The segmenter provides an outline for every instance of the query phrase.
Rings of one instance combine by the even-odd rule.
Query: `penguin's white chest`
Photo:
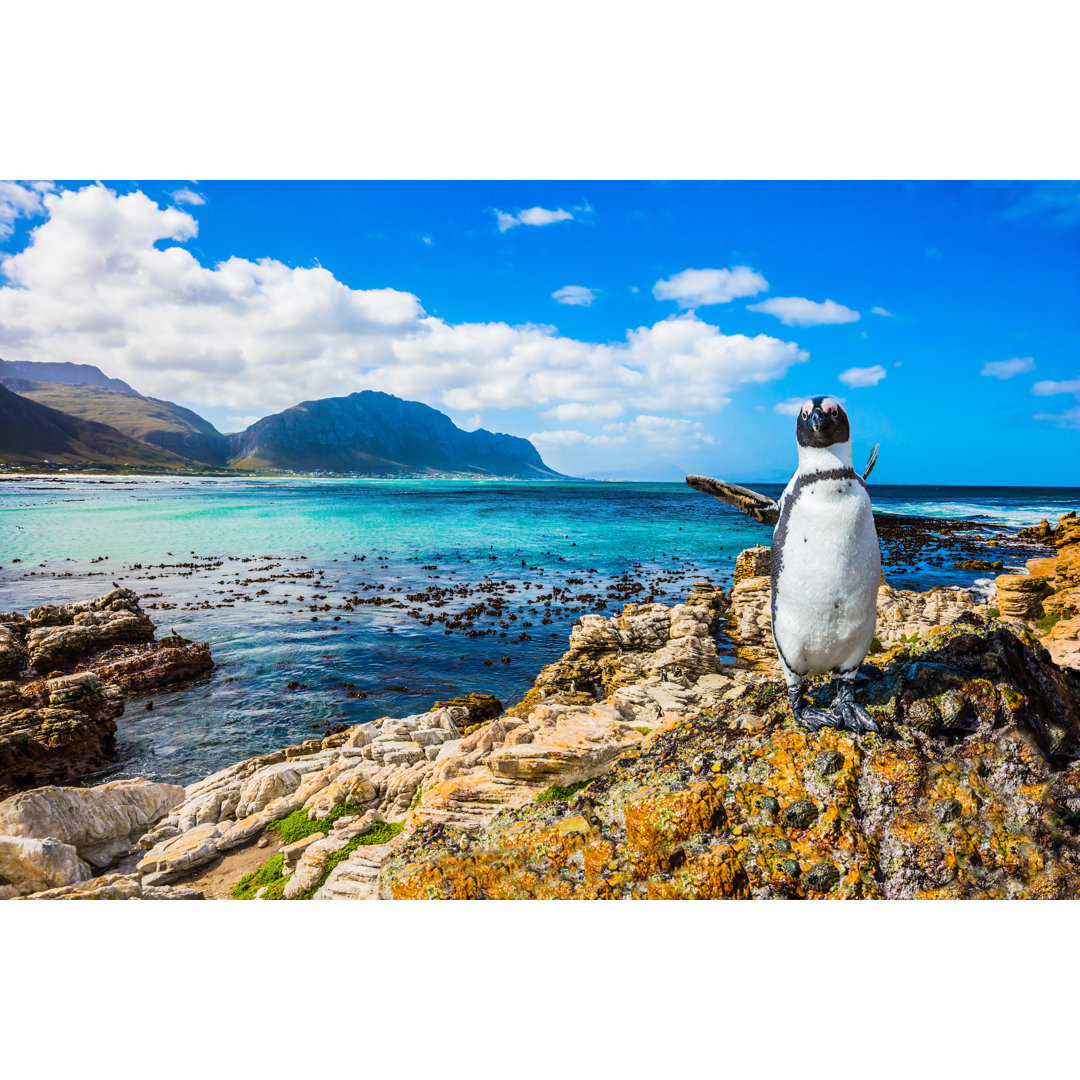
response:
[[[880,575],[880,550],[868,495],[862,483],[853,477],[806,482],[787,498],[773,538],[773,640],[786,667],[802,676],[855,667],[865,656],[872,641],[876,617],[876,598]]]

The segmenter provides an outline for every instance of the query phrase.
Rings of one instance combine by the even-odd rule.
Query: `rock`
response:
[[[22,899],[77,900],[182,900],[204,899],[204,894],[196,889],[183,887],[145,885],[136,874],[113,873],[104,875],[81,882],[36,893]]]
[[[0,675],[18,675],[18,681],[0,683],[0,798],[29,787],[66,782],[110,764],[115,758],[115,719],[124,712],[124,693],[140,692],[197,675],[212,666],[208,645],[172,636],[155,643],[153,624],[143,612],[133,591],[119,588],[96,599],[61,606],[50,604],[34,608],[26,617],[15,612],[0,616]]]
[[[116,781],[90,788],[46,786],[14,795],[0,803],[0,834],[41,839],[54,838],[75,848],[80,857],[96,867],[107,867],[115,858],[132,850],[135,841],[183,800],[184,789],[179,786],[135,779]]]
[[[746,579],[757,577],[769,577],[771,573],[771,547],[757,546],[753,548],[743,550],[737,557],[734,573],[734,585]]]
[[[325,883],[314,895],[314,900],[372,900],[380,898],[379,874],[381,866],[396,848],[401,836],[387,844],[359,846],[351,855],[332,870]]]
[[[66,611],[73,616],[70,624],[56,624],[50,620],[45,626],[40,623],[27,632],[26,642],[31,664],[37,671],[44,672],[63,667],[77,660],[119,644],[152,641],[155,627],[139,606],[137,594],[127,589],[117,589],[105,596],[89,601],[66,605]]]
[[[0,827],[0,885],[13,885],[18,893],[31,893],[86,880],[91,876],[90,868],[79,858],[75,847],[52,838],[39,839],[18,835],[4,835],[4,830]]]
[[[75,709],[60,707],[23,708],[0,715],[0,798],[27,787],[67,780],[109,764],[114,758],[116,724],[114,718],[122,709],[121,703],[118,708],[101,708],[91,714]]]
[[[1078,896],[1080,879],[1080,678],[1056,667],[1030,631],[1014,634],[998,622],[941,627],[887,655],[879,678],[860,688],[859,697],[894,734],[890,737],[829,729],[807,732],[791,719],[781,683],[764,684],[750,702],[726,703],[708,714],[673,724],[617,759],[575,802],[523,803],[472,829],[421,818],[380,867],[380,895],[387,898],[664,898],[805,897],[1065,898]],[[919,703],[932,703],[947,725],[950,709],[962,700],[966,719],[958,728],[919,730],[904,719]],[[763,721],[757,730],[735,727],[736,718],[751,714]]]
[[[459,711],[454,718],[463,733],[470,728],[497,717],[503,713],[504,709],[502,702],[494,695],[482,693],[471,693],[436,703],[432,706],[433,710],[446,708]]]
[[[208,823],[196,826],[174,838],[162,841],[150,850],[140,861],[137,867],[144,885],[167,884],[180,878],[187,873],[212,861],[219,853],[218,839],[228,831],[228,826],[223,823]]]
[[[1042,600],[1053,592],[1053,586],[1045,576],[1017,575],[1001,575],[996,580],[998,607],[1003,618],[1030,620],[1040,618],[1043,613]]]
[[[29,660],[28,654],[22,639],[12,626],[0,623],[0,676],[14,676],[19,674],[27,667]]]
[[[123,645],[113,647],[94,659],[92,668],[102,678],[120,687],[124,694],[133,695],[190,680],[211,671],[214,666],[208,642],[195,642],[176,635],[171,635],[158,641],[139,645]]]
[[[307,848],[321,840],[325,839],[325,834],[315,833],[293,843],[285,845],[282,849],[283,858],[283,873],[288,873],[295,869],[297,863]]]

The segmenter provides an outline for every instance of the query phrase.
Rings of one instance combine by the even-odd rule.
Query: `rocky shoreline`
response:
[[[80,789],[39,784],[0,801],[0,897],[189,899],[233,894],[270,899],[574,897],[1080,897],[1080,557],[1080,525],[1071,514],[1028,540],[1057,547],[1056,558],[1031,560],[1028,575],[1001,575],[990,603],[969,590],[879,588],[877,641],[861,672],[860,698],[886,729],[885,736],[799,729],[787,711],[769,637],[769,549],[756,547],[740,554],[731,590],[699,581],[682,604],[629,603],[613,617],[585,614],[574,626],[565,655],[543,668],[522,700],[507,709],[489,695],[468,695],[408,716],[382,718],[235,764],[184,788],[135,779]],[[48,708],[96,707],[104,719],[118,696],[167,671],[184,679],[198,666],[196,643],[125,640],[115,635],[144,632],[135,595],[119,590],[89,603],[0,621],[11,651],[40,673],[58,656],[85,669],[47,675]],[[75,658],[75,626],[113,627],[92,640],[109,648]],[[0,684],[25,696],[37,679]]]
[[[123,714],[125,697],[183,682],[213,669],[208,643],[190,641],[174,633],[156,640],[154,624],[140,607],[138,595],[130,589],[115,587],[111,592],[92,600],[62,605],[45,604],[26,613],[0,613],[0,762],[0,798],[28,788],[72,780],[111,764],[115,759],[116,719]]]

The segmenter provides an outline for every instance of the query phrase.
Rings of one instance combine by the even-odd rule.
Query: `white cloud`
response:
[[[608,435],[617,436],[634,441],[643,441],[651,443],[678,444],[689,442],[707,445],[711,445],[714,441],[701,422],[683,419],[644,414],[631,421],[604,425],[603,430]]]
[[[206,201],[203,195],[197,192],[187,188],[181,188],[171,193],[171,197],[175,202],[195,206],[204,205]]]
[[[1066,381],[1057,381],[1045,380],[1036,382],[1032,388],[1032,393],[1038,396],[1052,396],[1062,394],[1073,394],[1080,395],[1080,379]]]
[[[617,446],[632,443],[642,443],[669,448],[689,443],[696,445],[713,445],[714,439],[701,422],[646,414],[642,414],[630,421],[604,425],[601,434],[591,434],[571,429],[534,432],[527,437],[538,446],[557,447],[586,446]]]
[[[1050,422],[1058,426],[1071,428],[1080,430],[1080,405],[1063,413],[1057,414],[1038,413],[1033,415],[1033,419]]]
[[[875,386],[886,377],[887,373],[885,368],[880,365],[865,368],[853,367],[842,372],[838,377],[840,381],[853,388],[861,388]]]
[[[495,210],[499,232],[505,232],[519,225],[542,226],[562,221],[574,220],[574,214],[562,208],[551,210],[536,206],[514,214],[506,213],[499,210]]]
[[[894,317],[893,313],[882,307],[878,306],[875,306],[870,309],[872,314],[884,317]]]
[[[227,422],[229,426],[229,430],[236,431],[244,430],[264,417],[257,415],[246,415],[244,416],[227,416]]]
[[[827,299],[823,302],[816,302],[800,297],[774,297],[753,305],[748,305],[747,310],[773,315],[786,325],[803,327],[816,325],[849,323],[860,320],[859,312]]]
[[[655,298],[661,300],[675,300],[681,307],[688,308],[727,303],[736,298],[755,295],[768,288],[768,283],[762,275],[746,266],[736,266],[730,269],[686,269],[669,278],[655,282],[652,292]]]
[[[1033,370],[1035,363],[1032,357],[1024,357],[1022,358],[1014,358],[1004,361],[994,361],[986,363],[981,370],[980,375],[1002,380],[1010,379],[1016,376]]]
[[[541,447],[564,447],[584,445],[603,446],[626,443],[625,437],[613,437],[609,435],[591,435],[575,430],[564,430],[534,432],[528,436],[528,440]]]
[[[24,184],[0,180],[0,241],[13,234],[15,220],[20,217],[31,217],[43,212],[42,196],[53,186],[47,182],[40,182],[32,184]]]
[[[540,415],[566,422],[608,420],[620,417],[625,410],[617,400],[593,404],[585,404],[573,402],[561,404],[551,409],[545,411]]]
[[[422,239],[423,244],[427,246],[433,246],[433,240],[430,236],[424,235]]]
[[[235,256],[208,268],[181,244],[197,235],[197,220],[181,208],[157,205],[141,191],[121,195],[99,185],[42,197],[47,220],[35,230],[25,248],[0,262],[10,284],[0,288],[0,357],[93,363],[148,394],[243,415],[285,408],[305,399],[333,396],[369,387],[460,413],[507,408],[557,408],[560,404],[700,414],[721,409],[740,384],[770,382],[809,357],[797,344],[766,335],[728,335],[690,313],[626,331],[624,340],[598,344],[561,336],[551,327],[499,323],[449,323],[426,313],[416,295],[391,288],[351,289],[322,267],[291,267],[271,258],[254,261]]]
[[[806,397],[792,397],[774,405],[774,411],[778,414],[793,417],[798,416],[803,404],[807,399]]]
[[[552,298],[561,304],[576,306],[590,306],[595,298],[595,291],[586,287],[574,285],[563,286],[552,294]]]

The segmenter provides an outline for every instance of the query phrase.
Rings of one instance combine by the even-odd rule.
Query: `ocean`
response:
[[[491,692],[509,705],[523,696],[540,668],[563,654],[572,624],[585,612],[615,613],[628,601],[678,602],[696,580],[729,584],[739,550],[770,541],[771,531],[681,484],[553,483],[489,481],[80,476],[0,477],[0,611],[89,598],[111,590],[113,582],[135,589],[160,630],[210,642],[217,667],[211,675],[178,690],[153,693],[153,710],[133,699],[118,722],[119,763],[86,781],[133,776],[187,784],[235,761],[320,735],[335,725],[424,711],[435,701],[470,691]],[[1019,569],[1033,549],[1015,538],[1017,529],[1080,507],[1080,489],[897,487],[871,485],[890,580],[899,587],[988,586],[994,574],[953,568],[954,562],[976,555]],[[777,496],[781,486],[761,484],[756,489]]]

